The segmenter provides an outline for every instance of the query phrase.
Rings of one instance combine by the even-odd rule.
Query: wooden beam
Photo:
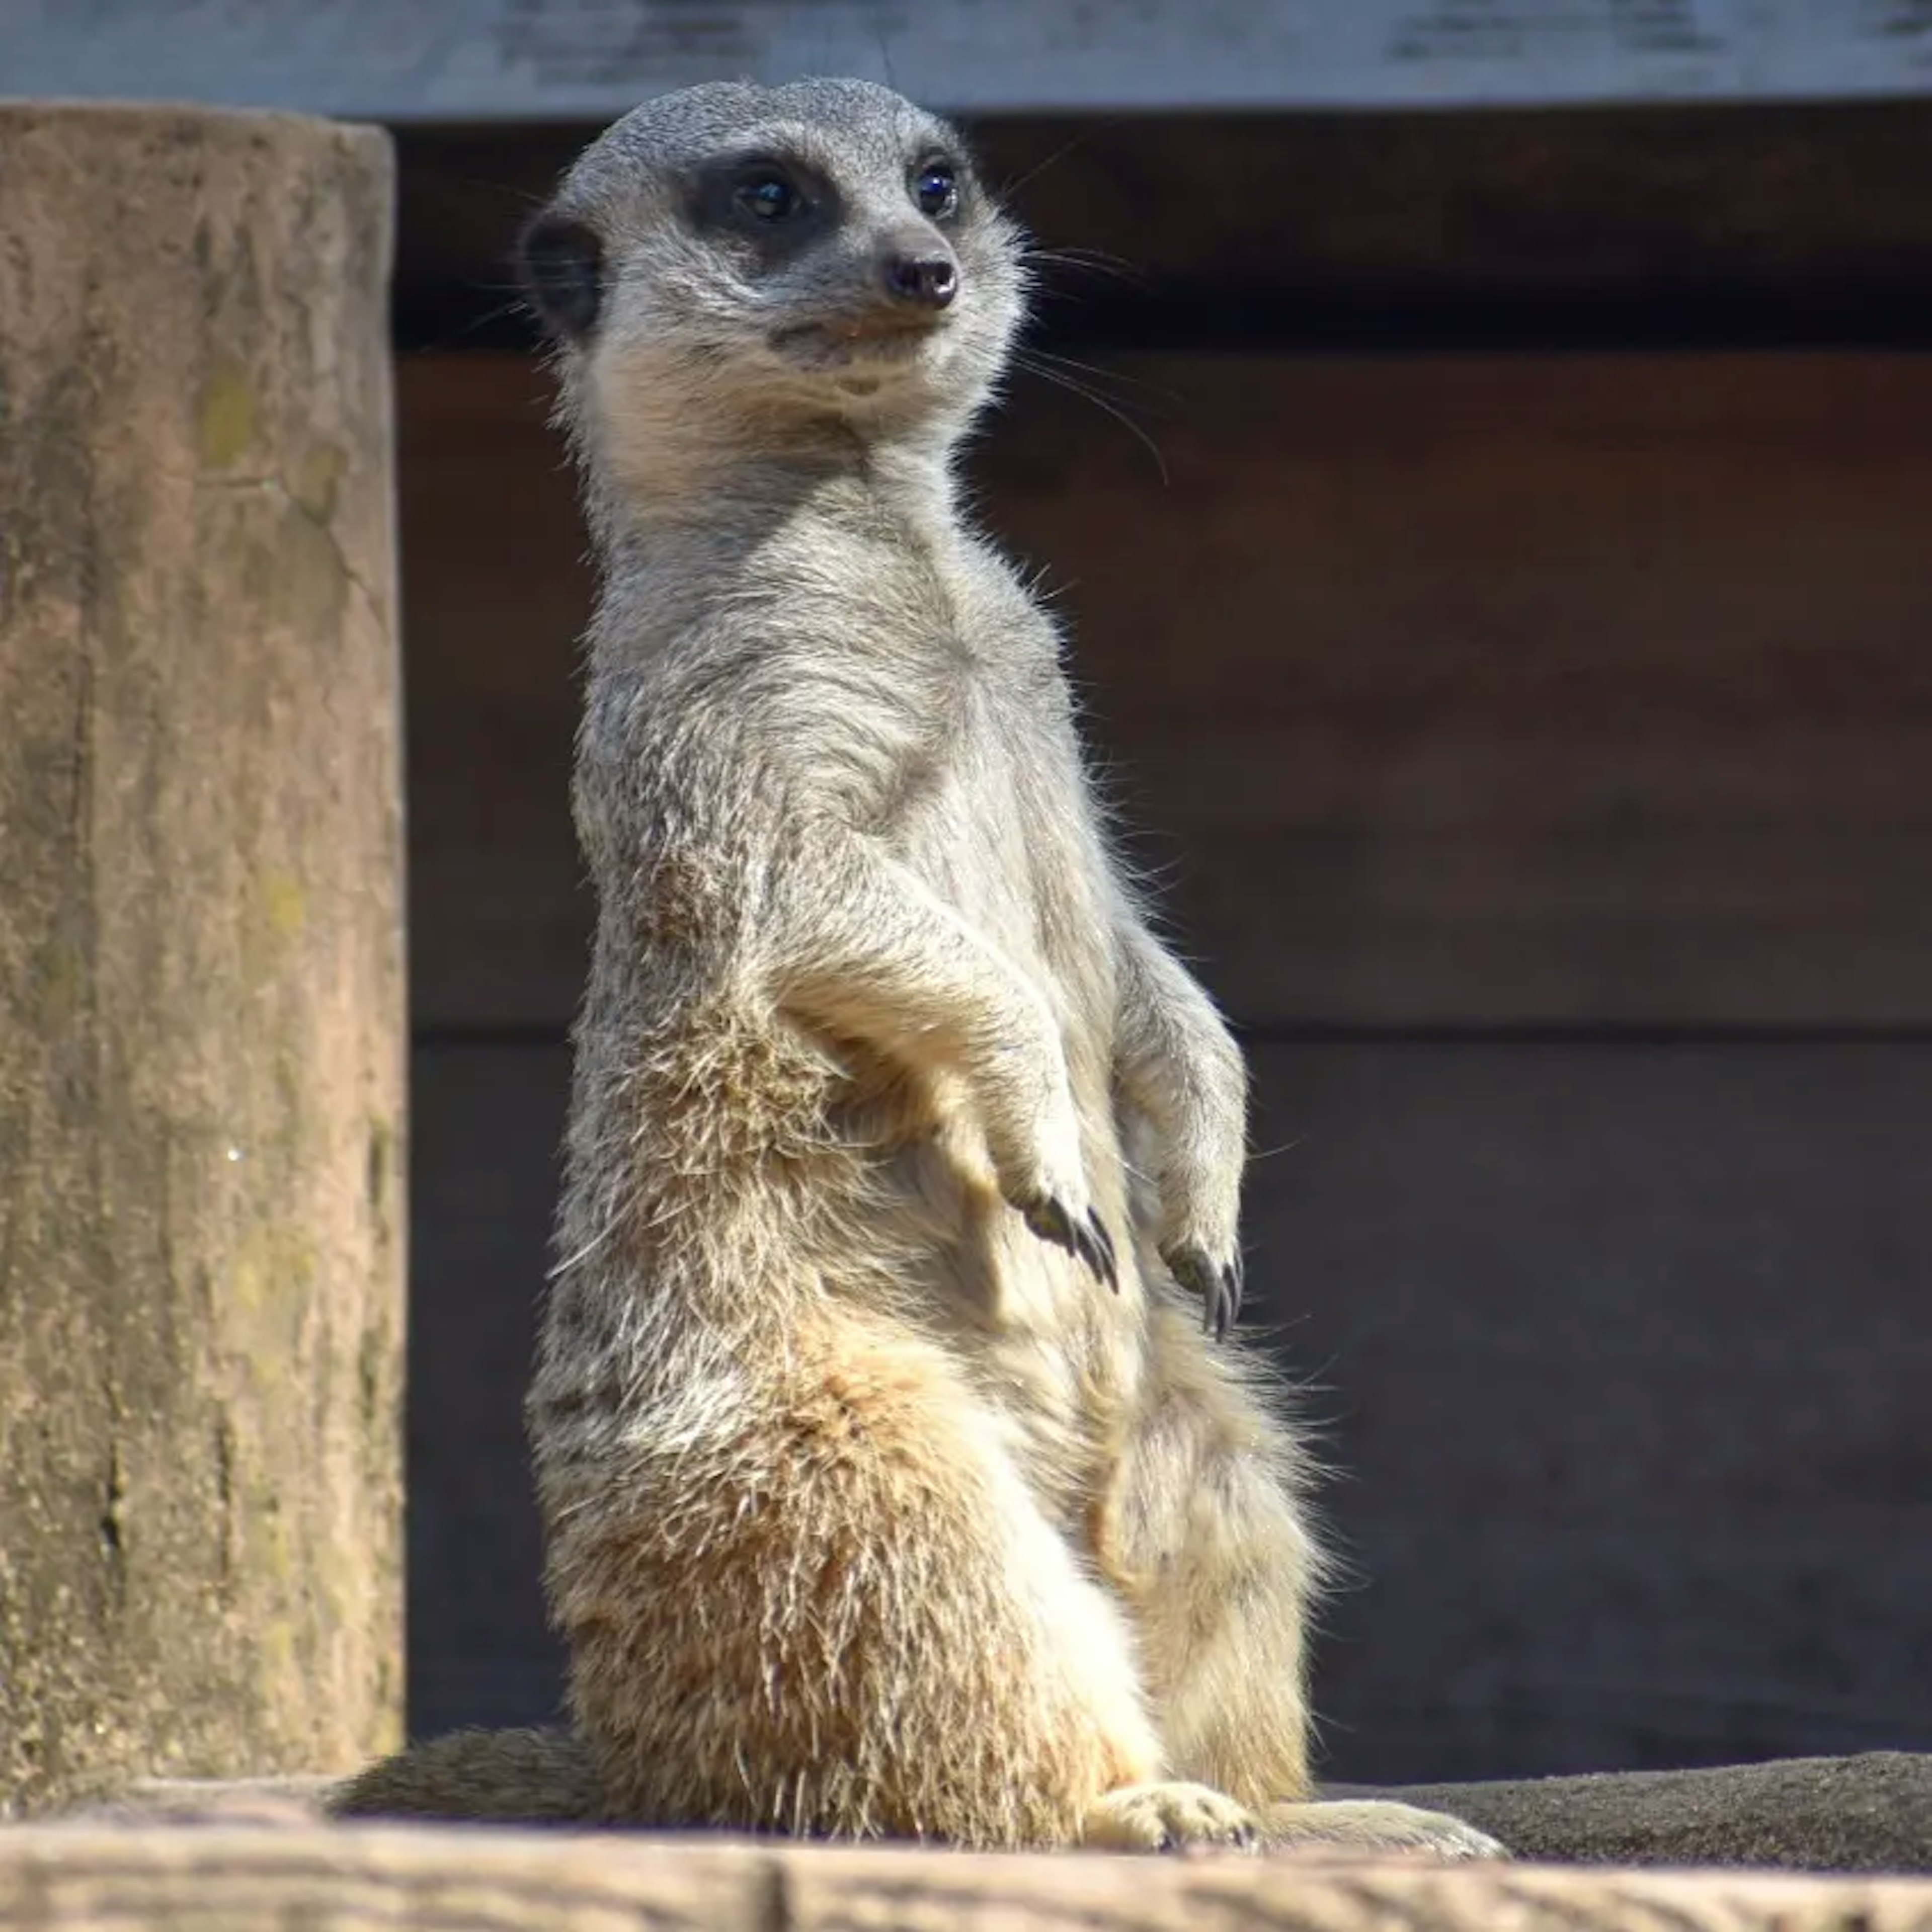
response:
[[[1052,349],[1465,348],[1932,343],[1932,100],[1797,106],[1730,105],[1459,112],[1060,114],[982,116],[970,130],[990,180],[1006,190],[1042,252],[1037,332]],[[399,135],[400,234],[396,323],[404,348],[529,347],[531,338],[509,294],[508,256],[517,227],[595,130],[589,122],[406,128]]]
[[[83,10],[17,9],[0,31],[0,70],[10,89],[31,93],[206,100],[409,121],[613,116],[647,94],[706,79],[740,75],[769,80],[814,71],[868,74],[950,109],[984,112],[1057,110],[1432,107],[1681,99],[1807,99],[1922,93],[1932,86],[1932,14],[1912,0],[1773,0],[1743,8],[1719,0],[1352,0],[1346,4],[1199,8],[1190,0],[1150,0],[1126,12],[1062,0],[993,0],[920,9],[849,0],[806,8],[760,5],[750,0],[267,0],[212,9],[188,0],[108,0]]]
[[[1490,1864],[1455,1868],[1421,1860],[1350,1861],[1318,1856],[1152,1859],[1093,1856],[968,1856],[940,1850],[829,1849],[455,1828],[116,1828],[71,1826],[0,1834],[0,1922],[30,1924],[40,1932],[164,1932],[164,1928],[219,1924],[230,1932],[392,1932],[392,1928],[489,1926],[498,1932],[590,1932],[641,1925],[708,1932],[1232,1932],[1263,1926],[1289,1932],[1625,1932],[1638,1927],[1698,1932],[1921,1932],[1932,1926],[1932,1882],[1712,1871],[1669,1873]]]

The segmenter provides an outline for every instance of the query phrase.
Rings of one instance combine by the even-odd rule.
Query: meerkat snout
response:
[[[883,269],[883,280],[888,295],[896,301],[924,309],[943,310],[951,304],[958,289],[957,266],[946,256],[911,256],[892,252],[886,255]]]
[[[951,305],[960,287],[958,262],[936,230],[938,224],[954,222],[961,211],[958,174],[954,166],[941,160],[928,160],[916,170],[910,187],[910,200],[935,230],[922,243],[888,248],[883,263],[883,278],[888,296],[897,302],[936,311]]]

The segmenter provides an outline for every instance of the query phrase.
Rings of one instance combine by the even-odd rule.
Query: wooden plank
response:
[[[515,358],[404,358],[398,364],[399,495],[405,644],[410,681],[407,720],[412,1009],[416,1026],[559,1024],[573,1012],[580,990],[592,910],[569,814],[568,778],[577,713],[577,640],[590,608],[584,536],[559,439],[546,425],[544,383],[529,364]]]
[[[1367,1580],[1333,1605],[1317,1678],[1338,1774],[1380,1781],[1676,1765],[1905,1744],[1932,1736],[1932,1540],[1924,1534],[1932,1341],[1921,1313],[1932,1256],[1922,1172],[1932,1134],[1932,1048],[1414,1046],[1274,1048],[1257,1054],[1259,1159],[1248,1184],[1251,1279],[1294,1367],[1316,1378],[1342,1478],[1328,1502]]]
[[[1234,1014],[1251,1026],[1900,1026],[1932,1021],[1932,673],[1923,646],[1932,628],[1932,363],[1906,356],[1128,359],[1099,378],[1160,447],[1160,461],[1100,409],[1025,382],[980,458],[993,522],[1060,590],[1098,742],[1189,949]],[[566,813],[572,634],[588,600],[574,513],[528,366],[513,358],[422,357],[403,364],[403,511],[411,676],[416,1010],[429,1026],[560,1025],[575,1005],[589,912]]]
[[[540,1582],[541,1543],[522,1414],[538,1298],[548,1267],[569,1065],[562,1049],[419,1048],[412,1062],[412,1280],[408,1371],[408,1698],[411,1734],[441,1732],[480,1718],[500,1724],[544,1723],[561,1707],[561,1653],[546,1624]]]
[[[1042,250],[1042,326],[1054,348],[1072,339],[1168,347],[1506,342],[1786,344],[1801,340],[1924,343],[1932,270],[1932,104],[1871,101],[1826,104],[1325,114],[1005,115],[978,120],[970,131],[987,178],[1006,191]],[[410,342],[524,347],[502,295],[514,235],[531,204],[546,197],[592,130],[583,122],[410,126],[399,137],[398,328]],[[1115,265],[1114,273],[1059,260],[1060,250]],[[1257,218],[1255,184],[1265,183],[1266,218]]]
[[[968,9],[904,10],[860,0],[802,8],[694,0],[640,8],[625,0],[423,0],[404,11],[382,0],[264,0],[212,9],[193,0],[109,0],[78,17],[34,7],[0,24],[0,71],[21,92],[206,100],[394,119],[610,116],[657,90],[724,76],[775,80],[801,73],[862,73],[958,109],[1442,106],[1688,97],[1720,100],[1923,92],[1932,74],[1932,18],[1918,0],[1353,0],[1347,8],[1279,4],[1202,12],[1180,0],[1144,0],[1124,30],[1115,16],[1066,0],[978,0]]]
[[[1322,1046],[1260,1048],[1246,1231],[1258,1334],[1317,1388],[1306,1404],[1340,1472],[1322,1504],[1362,1576],[1328,1607],[1316,1677],[1331,1775],[1387,1784],[1921,1745],[1932,1732],[1932,1543],[1924,1534],[1932,1337],[1921,1316],[1932,1237],[1924,1210],[1924,1149],[1932,1144],[1932,1048]],[[412,1468],[412,1731],[545,1719],[556,1696],[556,1652],[537,1624],[525,1460],[515,1421],[550,1204],[568,1067],[564,1048],[442,1046],[418,1052],[414,1385],[419,1420]]]
[[[1918,1019],[1932,994],[1932,796],[1922,778],[1932,747],[1932,584],[1923,536],[1932,511],[1932,365],[1909,358],[1763,357],[1174,362],[1140,370],[1168,483],[1120,434],[1061,397],[988,446],[986,468],[998,520],[1060,584],[1103,740],[1130,773],[1133,821],[1162,832],[1151,852],[1176,869],[1174,909],[1225,999],[1252,1023],[1885,1023]]]
[[[1620,1932],[1652,1926],[1689,1932],[1920,1932],[1932,1924],[1932,1881],[1729,1872],[1646,1873],[1486,1863],[1446,1869],[1424,1859],[1366,1861],[1315,1856],[1140,1858],[1095,1855],[968,1857],[941,1850],[832,1848],[458,1828],[64,1827],[0,1834],[0,1914],[52,1932],[152,1932],[188,1924],[262,1932],[487,1924],[505,1932],[608,1932],[640,1924],[694,1932],[943,1932],[967,1924],[988,1932],[1240,1932],[1262,1924],[1288,1932],[1483,1932],[1502,1924],[1526,1932]]]

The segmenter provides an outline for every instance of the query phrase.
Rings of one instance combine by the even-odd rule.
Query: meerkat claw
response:
[[[1040,1240],[1077,1253],[1073,1227],[1064,1208],[1058,1201],[1049,1196],[1012,1202],[1029,1230]]]
[[[1119,1288],[1117,1258],[1112,1240],[1096,1213],[1090,1214],[1078,1239],[1078,1251],[1092,1272],[1118,1294]]]
[[[1216,1329],[1216,1340],[1223,1339],[1239,1318],[1244,1300],[1245,1270],[1243,1258],[1238,1252],[1220,1271],[1222,1310]]]
[[[1064,1249],[1078,1258],[1095,1276],[1118,1292],[1118,1267],[1112,1241],[1096,1215],[1090,1214],[1077,1224],[1061,1202],[1048,1196],[1016,1204],[1027,1226],[1036,1237]]]
[[[1216,1265],[1200,1249],[1190,1246],[1163,1253],[1162,1258],[1178,1283],[1203,1301],[1203,1328],[1218,1341],[1224,1340],[1238,1318],[1244,1298],[1244,1264],[1238,1256],[1226,1264]]]

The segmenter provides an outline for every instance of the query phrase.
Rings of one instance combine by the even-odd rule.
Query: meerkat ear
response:
[[[598,319],[603,296],[604,249],[600,236],[583,220],[550,210],[538,212],[524,227],[515,246],[514,262],[526,296],[544,329],[554,335],[579,342],[590,334]]]

